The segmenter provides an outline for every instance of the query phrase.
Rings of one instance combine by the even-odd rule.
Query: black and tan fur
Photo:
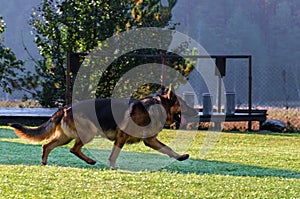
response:
[[[128,101],[126,107],[122,101],[114,103],[114,107],[121,106],[117,108],[122,116],[122,121],[119,123],[114,119],[111,108],[111,99],[104,99],[88,100],[80,102],[70,107],[66,107],[57,111],[47,122],[36,128],[31,128],[25,127],[19,124],[9,124],[15,129],[15,133],[20,137],[30,141],[38,142],[47,139],[51,141],[42,146],[42,164],[46,166],[49,153],[56,147],[64,145],[75,139],[75,144],[69,151],[89,164],[94,164],[97,162],[83,154],[81,150],[84,145],[92,140],[96,136],[102,136],[114,142],[110,157],[109,156],[110,166],[115,168],[116,160],[124,144],[129,143],[135,143],[143,141],[145,145],[160,152],[178,160],[182,161],[189,158],[189,154],[178,154],[169,147],[164,144],[157,139],[157,135],[161,130],[164,125],[171,125],[174,121],[174,116],[183,112],[188,115],[196,115],[195,110],[187,106],[184,101],[175,95],[172,85],[167,94],[159,95],[155,98],[150,97],[140,100],[131,100],[128,107]],[[144,128],[143,132],[133,132],[137,131],[130,122],[130,118],[137,126]],[[165,118],[165,124],[161,124],[160,120],[155,121],[151,121],[151,118]]]

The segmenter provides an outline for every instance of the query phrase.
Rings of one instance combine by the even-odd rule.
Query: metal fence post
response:
[[[248,60],[249,75],[248,75],[249,77],[248,82],[249,86],[248,91],[248,112],[250,117],[252,114],[252,56],[249,56],[248,59]],[[252,122],[250,119],[248,122],[248,131],[252,131]]]

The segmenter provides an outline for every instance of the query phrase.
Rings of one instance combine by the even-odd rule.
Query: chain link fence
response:
[[[299,66],[258,66],[253,63],[252,70],[252,109],[267,110],[267,119],[277,119],[285,122],[287,127],[285,131],[289,132],[300,131],[300,73]],[[235,103],[236,109],[248,109],[249,81],[249,75],[248,73],[249,69],[247,60],[239,59],[228,59],[226,63],[226,75],[222,78],[224,86],[224,90],[222,92],[235,92]],[[195,91],[196,96],[195,100],[197,105],[201,108],[203,106],[202,99],[202,94],[208,92],[205,87],[205,83],[199,76],[191,74],[189,81],[192,85]],[[233,130],[246,131],[248,122],[227,122],[222,124],[223,130]],[[213,97],[214,107],[217,107],[217,92],[212,93]],[[252,129],[259,130],[259,122],[253,122]],[[224,109],[224,102],[222,102],[222,109]]]
[[[0,91],[0,108],[3,107],[7,107],[24,108],[28,108],[41,107],[40,103],[37,100],[24,98],[25,95],[29,95],[28,94],[26,91],[18,90],[14,90],[11,94]]]
[[[276,119],[284,121],[287,125],[287,132],[300,131],[300,73],[299,66],[258,66],[253,63],[252,70],[252,109],[267,109],[268,119]],[[235,105],[237,109],[248,109],[248,104],[249,86],[248,61],[240,59],[228,59],[226,63],[226,75],[222,78],[224,87],[222,92],[229,91],[235,93]],[[24,94],[29,94],[25,91],[16,90],[11,94],[0,92],[0,107],[41,107],[38,101],[31,99],[23,100]],[[192,73],[188,76],[188,80],[192,87],[195,94],[195,106],[202,107],[202,94],[209,92],[201,75]],[[242,131],[247,130],[247,122],[227,122],[223,124],[223,130],[237,130]],[[252,129],[258,130],[259,124],[254,121]],[[215,106],[217,106],[217,93],[211,93],[214,97]],[[180,93],[182,94],[189,91],[183,89]],[[193,62],[201,60],[193,57]],[[205,67],[212,67],[214,66],[208,65]],[[222,108],[224,107],[224,103],[222,101]]]

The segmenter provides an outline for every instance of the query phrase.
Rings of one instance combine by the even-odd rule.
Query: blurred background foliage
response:
[[[6,25],[1,15],[0,17],[0,86],[4,92],[6,92],[11,93],[13,88],[18,87],[17,81],[18,79],[18,73],[23,72],[24,68],[23,67],[24,63],[22,60],[18,60],[15,55],[15,54],[10,48],[5,46],[4,43],[4,37],[3,39],[2,34],[6,29]]]
[[[66,57],[67,53],[90,53],[96,46],[101,46],[106,39],[115,36],[124,31],[144,27],[165,27],[170,29],[174,29],[176,24],[171,23],[172,11],[177,1],[173,0],[166,1],[169,5],[163,5],[160,0],[120,0],[116,1],[98,0],[88,0],[84,1],[76,0],[67,0],[63,1],[57,0],[43,0],[41,4],[33,10],[29,24],[32,26],[36,44],[42,57],[42,59],[36,61],[35,69],[38,75],[28,74],[32,81],[38,81],[38,84],[33,82],[27,85],[38,85],[42,87],[33,94],[40,102],[44,106],[52,107],[57,106],[57,102],[64,104],[66,86],[65,82],[66,76]],[[105,77],[100,79],[98,84],[97,93],[97,97],[110,97],[114,85],[123,74],[131,68],[144,63],[149,63],[150,60],[123,57],[117,60],[104,72]],[[184,73],[185,67],[177,67],[185,65],[183,59],[180,63],[174,60],[173,66],[180,70]],[[161,53],[161,49],[153,49],[150,51],[146,49],[138,52],[138,54],[144,53],[157,54]],[[153,61],[162,63],[161,59]]]

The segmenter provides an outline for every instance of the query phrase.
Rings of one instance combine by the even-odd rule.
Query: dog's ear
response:
[[[167,95],[167,98],[173,102],[175,102],[177,99],[175,92],[175,90],[172,84],[170,84],[169,87]]]

